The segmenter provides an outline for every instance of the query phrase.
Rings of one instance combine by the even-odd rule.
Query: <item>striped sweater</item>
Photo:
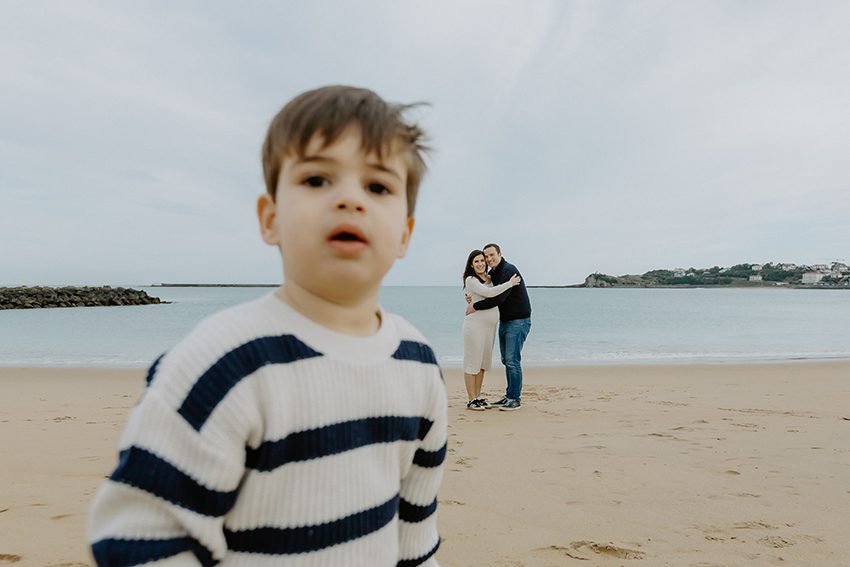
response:
[[[273,294],[224,311],[204,320],[187,338],[155,362],[148,373],[148,386],[131,415],[121,441],[118,466],[96,493],[89,517],[89,536],[98,565],[127,566],[156,561],[158,565],[436,566],[434,555],[439,544],[435,514],[447,439],[446,392],[433,352],[419,332],[400,317],[382,311],[381,329],[372,337],[353,337],[336,333],[300,315]]]

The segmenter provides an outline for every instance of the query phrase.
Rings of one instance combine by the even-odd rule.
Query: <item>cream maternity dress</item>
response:
[[[464,372],[470,374],[476,374],[481,370],[489,370],[491,366],[492,353],[499,314],[498,307],[477,311],[465,316],[463,326],[464,348]],[[468,276],[465,281],[464,292],[471,296],[474,303],[483,299],[496,296],[511,287],[510,281],[496,286],[482,283],[474,276]]]

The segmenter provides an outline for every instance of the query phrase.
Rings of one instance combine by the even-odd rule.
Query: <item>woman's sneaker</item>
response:
[[[473,399],[468,402],[466,407],[470,410],[478,411],[482,411],[486,408],[485,407],[481,405],[479,400],[477,399]]]
[[[480,396],[474,400],[478,401],[479,405],[485,409],[489,409],[491,407],[490,405],[483,396]]]

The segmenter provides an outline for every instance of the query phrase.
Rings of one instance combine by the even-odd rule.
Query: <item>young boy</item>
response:
[[[119,464],[94,498],[88,525],[94,558],[99,565],[173,564],[370,566],[437,565],[436,497],[446,450],[446,392],[433,352],[419,332],[401,318],[379,309],[378,296],[381,281],[396,259],[405,255],[412,229],[417,190],[424,171],[422,131],[402,118],[406,107],[388,104],[370,90],[335,85],[307,92],[290,101],[272,121],[262,152],[267,193],[260,197],[257,209],[263,241],[280,249],[285,283],[273,293],[209,317],[149,369],[147,390],[132,413],[122,439]]]

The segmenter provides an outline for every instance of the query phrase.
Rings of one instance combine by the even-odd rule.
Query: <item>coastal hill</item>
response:
[[[624,275],[616,276],[600,273],[594,273],[587,276],[584,283],[574,287],[606,288],[611,287],[734,287],[764,287],[783,286],[813,288],[833,288],[850,289],[850,267],[843,262],[835,261],[830,264],[798,265],[788,263],[740,264],[729,267],[663,269],[652,270],[640,275]]]

